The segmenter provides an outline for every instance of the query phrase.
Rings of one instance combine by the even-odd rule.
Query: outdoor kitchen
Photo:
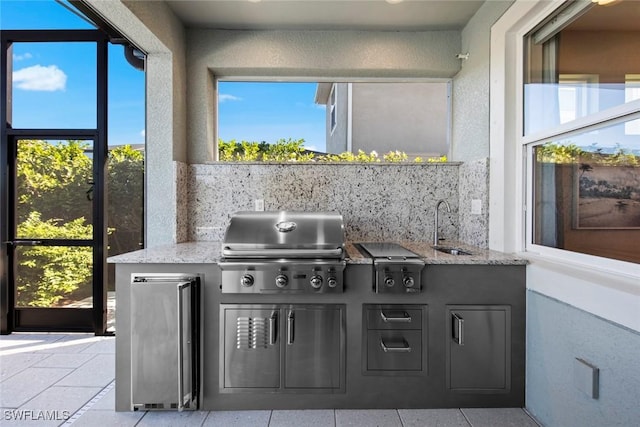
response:
[[[488,159],[465,162],[333,163],[210,162],[202,164],[176,165],[180,195],[178,231],[186,243],[159,246],[108,259],[116,265],[117,308],[116,407],[118,411],[193,410],[518,407],[524,406],[525,304],[525,260],[488,249]],[[460,207],[477,205],[473,211]]]

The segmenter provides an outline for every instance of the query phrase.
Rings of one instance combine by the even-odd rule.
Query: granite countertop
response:
[[[144,249],[107,258],[108,263],[137,264],[169,264],[174,263],[179,264],[218,263],[221,259],[222,242],[189,242]],[[471,255],[450,255],[434,250],[429,242],[401,241],[396,242],[417,254],[428,264],[466,264],[489,265],[525,265],[528,261],[515,255],[474,247],[458,242],[443,241],[440,246],[456,247],[471,253]],[[372,259],[362,255],[353,243],[349,242],[346,246],[348,264],[372,264]]]

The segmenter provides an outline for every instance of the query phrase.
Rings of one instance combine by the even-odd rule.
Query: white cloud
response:
[[[18,70],[13,73],[13,81],[18,89],[37,91],[51,91],[64,90],[66,86],[67,76],[64,72],[55,65],[45,66],[36,65]]]
[[[140,136],[142,136],[144,138],[146,134],[146,133],[145,129],[144,129],[140,131]]]
[[[13,60],[17,62],[22,60],[29,59],[33,58],[33,55],[27,52],[21,55],[17,54],[15,54],[13,56]]]
[[[219,94],[218,97],[219,102],[221,103],[227,101],[240,101],[243,99],[242,98],[229,94]]]

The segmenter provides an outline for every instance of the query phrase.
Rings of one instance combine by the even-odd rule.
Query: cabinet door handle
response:
[[[390,346],[386,345],[383,339],[381,337],[380,341],[381,347],[382,348],[384,352],[400,352],[404,353],[411,352],[411,348],[406,340],[402,339],[402,346],[394,346],[396,345]]]
[[[287,320],[287,344],[291,346],[294,342],[294,326],[295,316],[293,310],[291,310],[288,315]]]
[[[183,375],[184,359],[184,350],[183,346],[184,336],[184,321],[183,298],[183,291],[187,289],[191,286],[192,282],[183,282],[177,284],[177,288],[178,332],[178,407],[178,411],[182,412],[185,408]]]
[[[456,313],[452,313],[452,319],[453,323],[452,327],[453,333],[453,339],[458,345],[463,346],[464,344],[464,319],[460,315]]]
[[[389,316],[387,316],[384,312],[384,310],[380,310],[380,315],[384,323],[410,323],[412,320],[411,316],[405,311],[397,312],[393,312],[396,313],[400,313],[400,315],[395,317]]]
[[[277,328],[278,312],[274,311],[271,316],[269,320],[270,328],[270,345],[275,345],[277,340]]]

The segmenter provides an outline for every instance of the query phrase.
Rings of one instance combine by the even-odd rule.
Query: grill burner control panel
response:
[[[359,246],[373,258],[374,277],[373,290],[377,293],[417,293],[421,292],[421,273],[425,263],[420,259],[418,255],[395,243],[379,242],[373,242],[371,243],[361,243]]]
[[[374,270],[375,276],[374,291],[377,293],[419,293],[421,290],[421,271],[425,263],[418,259],[407,259],[403,260],[385,259],[374,259]]]
[[[222,282],[221,287],[222,293],[342,293],[345,262],[312,263],[263,263],[259,265],[244,264],[233,262],[225,262],[219,264],[222,270]]]

